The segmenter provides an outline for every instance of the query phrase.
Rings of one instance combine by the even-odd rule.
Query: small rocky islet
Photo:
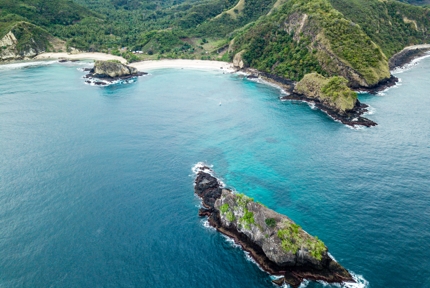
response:
[[[199,211],[199,217],[208,217],[209,224],[225,235],[234,239],[244,250],[248,251],[253,258],[263,270],[272,275],[281,276],[272,282],[278,285],[287,284],[295,288],[300,286],[303,280],[324,281],[328,283],[334,283],[355,282],[351,274],[328,254],[328,249],[321,240],[312,236],[286,216],[278,213],[242,194],[234,193],[229,189],[224,188],[217,178],[213,176],[213,171],[205,165],[200,165],[196,172],[194,187],[195,194],[202,199],[202,207]]]
[[[85,83],[92,83],[95,85],[100,85],[102,86],[117,82],[118,80],[126,81],[135,79],[137,77],[143,76],[149,73],[138,71],[136,68],[125,65],[118,61],[114,60],[110,60],[106,61],[95,61],[94,67],[83,70],[89,73],[83,77],[86,79]]]

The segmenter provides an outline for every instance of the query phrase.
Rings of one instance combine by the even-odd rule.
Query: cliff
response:
[[[52,46],[51,41],[56,40],[47,31],[33,24],[22,21],[14,24],[10,27],[8,32],[0,39],[0,61],[23,60],[30,59],[41,53],[45,52]]]
[[[297,288],[304,279],[325,281],[329,283],[354,282],[349,272],[329,256],[328,249],[321,240],[309,234],[293,221],[287,217],[272,210],[244,195],[235,193],[228,189],[224,189],[208,167],[202,166],[197,173],[195,181],[195,193],[202,198],[202,203],[205,208],[200,209],[199,216],[209,216],[209,223],[222,233],[235,239],[244,249],[248,251],[261,267],[270,274],[283,276],[274,282],[279,285],[286,283]]]

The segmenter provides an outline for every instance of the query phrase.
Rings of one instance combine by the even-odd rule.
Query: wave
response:
[[[211,168],[213,167],[213,165],[209,165],[203,162],[199,162],[195,164],[191,169],[194,175],[196,175],[200,172],[203,172],[208,174],[216,178],[220,186],[220,188],[225,188],[226,186],[224,182],[218,177],[216,176]]]
[[[92,86],[105,87],[115,85],[125,84],[129,84],[133,83],[137,81],[137,77],[123,80],[122,79],[111,81],[101,79],[93,78],[88,78],[82,77],[87,80],[85,80],[85,84]]]
[[[375,114],[376,110],[377,109],[371,106],[369,104],[367,108],[368,111],[363,113],[363,115],[371,115]]]
[[[350,288],[368,288],[369,286],[369,282],[361,275],[355,274],[354,272],[350,271],[349,272],[351,275],[355,282],[355,283],[350,282],[336,283],[329,283],[320,280],[315,282],[320,284],[324,287],[329,287]],[[305,279],[298,288],[303,288],[307,287],[310,282],[310,281]],[[284,287],[288,287],[290,286],[286,286]]]
[[[247,80],[252,81],[257,83],[262,84],[269,86],[270,86],[279,90],[282,96],[283,95],[289,95],[289,93],[282,88],[282,87],[277,84],[273,83],[269,81],[267,81],[259,77],[257,78],[247,78]]]
[[[419,64],[420,61],[426,58],[430,57],[430,53],[428,52],[426,55],[419,57],[404,65],[400,67],[396,68],[391,71],[391,74],[400,74],[405,72],[409,70]]]
[[[216,229],[210,225],[208,220],[206,219],[208,218],[203,218],[205,219],[201,220],[202,226],[206,229],[210,231],[216,231]]]
[[[51,65],[57,63],[56,59],[55,61],[44,61],[26,62],[22,62],[7,64],[0,65],[0,70],[12,70],[28,68],[30,67],[45,66]]]

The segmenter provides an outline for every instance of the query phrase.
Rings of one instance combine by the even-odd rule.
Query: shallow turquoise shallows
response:
[[[272,287],[270,276],[262,271],[238,248],[210,228],[197,215],[199,200],[194,196],[192,168],[199,161],[209,163],[226,184],[287,215],[309,232],[323,240],[333,256],[363,283],[356,287],[430,287],[430,66],[430,57],[413,68],[398,75],[402,80],[401,85],[378,96],[360,95],[362,101],[371,105],[373,114],[366,116],[380,124],[376,127],[354,130],[332,120],[323,113],[312,109],[305,103],[279,101],[280,91],[272,87],[218,71],[172,70],[155,70],[135,83],[101,88],[85,85],[79,68],[88,64],[60,64],[51,62],[24,68],[13,65],[0,66],[0,287]],[[320,283],[308,283],[307,287],[326,287]]]

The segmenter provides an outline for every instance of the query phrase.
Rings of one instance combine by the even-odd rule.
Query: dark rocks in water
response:
[[[91,69],[84,69],[84,71],[90,72],[83,78],[91,78],[102,79],[105,81],[112,83],[118,80],[126,80],[145,75],[149,73],[138,71],[136,68],[125,65],[119,62],[113,61],[96,61],[94,67]],[[97,82],[93,84],[100,85],[105,85],[107,84],[96,84]],[[103,82],[98,82],[99,83]]]
[[[352,127],[359,126],[371,127],[377,125],[377,123],[373,121],[361,116],[363,114],[368,111],[369,106],[357,100],[353,109],[346,111],[343,113],[339,113],[339,111],[333,109],[322,104],[318,99],[312,98],[308,98],[305,96],[300,94],[292,93],[292,94],[280,97],[281,100],[293,100],[311,103],[315,104],[315,107],[324,112],[328,115],[335,120]]]
[[[423,56],[425,56],[430,50],[430,45],[426,44],[422,45],[419,45],[406,48],[391,57],[389,61],[389,66],[390,70],[392,70],[403,66],[409,63],[416,58]]]
[[[202,198],[202,203],[204,207],[199,210],[199,216],[208,216],[208,222],[220,232],[234,239],[236,243],[240,244],[244,250],[248,251],[261,268],[273,275],[283,276],[272,282],[278,285],[288,284],[295,288],[305,279],[316,281],[320,280],[330,283],[355,282],[349,272],[329,256],[327,247],[319,240],[311,236],[289,218],[272,210],[244,195],[235,193],[222,187],[218,179],[212,175],[210,168],[203,166],[197,171],[194,188],[196,195]]]
[[[396,84],[399,80],[398,78],[392,75],[389,77],[391,78],[385,79],[381,81],[375,85],[370,87],[360,87],[355,89],[356,91],[361,92],[366,92],[372,94],[376,94],[379,92],[383,91],[388,88],[396,85]]]
[[[60,63],[73,62],[77,62],[80,60],[76,59],[69,59],[61,58],[57,61]]]

